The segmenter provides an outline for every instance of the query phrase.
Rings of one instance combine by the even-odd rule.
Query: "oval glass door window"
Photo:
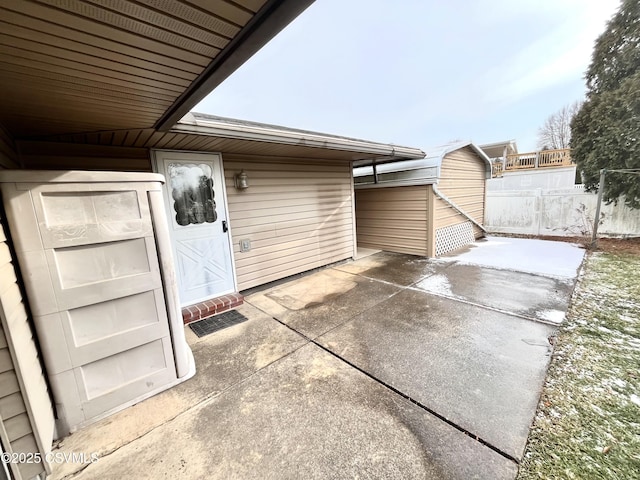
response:
[[[211,167],[206,164],[180,164],[170,163],[167,168],[171,190],[171,195],[174,201],[173,207],[176,213],[175,218],[178,225],[186,226],[191,224],[214,223],[217,219],[214,186]]]

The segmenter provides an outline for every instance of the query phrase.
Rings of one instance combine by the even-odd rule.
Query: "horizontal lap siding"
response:
[[[350,165],[342,163],[222,154],[227,190],[229,215],[239,290],[243,290],[338,261],[352,257],[354,247]],[[237,191],[234,186],[234,175],[243,170],[247,174],[250,187],[244,191]],[[240,239],[251,241],[251,251],[240,252]]]
[[[441,174],[441,179],[438,185],[440,191],[480,224],[484,224],[484,205],[486,180],[485,173],[485,163],[469,146],[446,155],[442,163]],[[438,198],[435,205],[436,229],[468,221],[465,217],[461,215],[444,201]],[[481,235],[481,230],[474,226],[474,231],[477,237]]]
[[[36,435],[45,452],[51,447],[53,436],[53,413],[45,380],[21,293],[19,289],[11,255],[3,229],[0,224],[0,426],[4,442],[9,442],[3,447],[15,453],[43,453],[36,441]],[[23,478],[30,478],[44,471],[42,463],[24,464],[18,465],[19,473]],[[33,431],[32,420],[38,425],[39,431]],[[28,398],[31,411],[28,411],[25,398]],[[19,374],[22,379],[22,384],[18,378]],[[9,330],[12,335],[6,335]],[[12,344],[13,354],[10,348]]]
[[[365,248],[372,248],[401,253],[420,255],[427,255],[428,231],[428,186],[413,186],[411,187],[397,187],[362,189],[356,190],[356,232],[358,245]]]

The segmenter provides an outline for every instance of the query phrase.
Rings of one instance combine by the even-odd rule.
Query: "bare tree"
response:
[[[580,108],[582,102],[574,102],[548,117],[543,125],[538,131],[537,143],[540,150],[569,148],[571,135],[571,121]]]

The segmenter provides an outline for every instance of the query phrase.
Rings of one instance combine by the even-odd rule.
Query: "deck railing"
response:
[[[553,167],[564,167],[573,165],[570,153],[570,149],[559,149],[555,150],[544,150],[544,151],[507,155],[504,171],[514,170],[529,169]]]
[[[503,163],[500,161],[493,161],[492,164],[492,176],[493,178],[497,177],[501,177],[503,172]]]

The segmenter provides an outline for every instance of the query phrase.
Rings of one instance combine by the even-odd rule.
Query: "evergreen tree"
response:
[[[605,31],[596,41],[591,63],[586,74],[587,93],[586,100],[571,122],[571,142],[572,154],[582,175],[587,190],[593,191],[598,189],[600,169],[640,169],[640,2],[636,0],[622,0],[619,10],[608,23]],[[617,202],[620,195],[624,195],[626,204],[634,208],[640,208],[640,175],[612,173],[605,178],[604,197],[607,202]]]

